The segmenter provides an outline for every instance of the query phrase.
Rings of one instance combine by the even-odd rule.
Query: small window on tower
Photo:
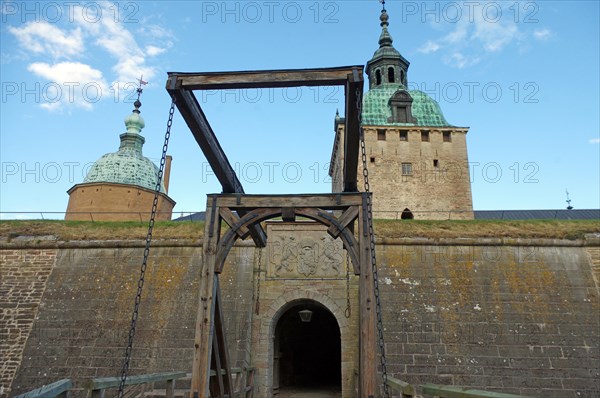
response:
[[[408,141],[408,131],[406,130],[400,130],[400,141]]]
[[[386,139],[386,130],[384,129],[378,129],[377,132],[377,139],[381,141],[385,141]]]
[[[381,85],[382,81],[381,71],[379,70],[380,69],[376,70],[376,85]]]
[[[435,170],[438,170],[439,168],[439,163],[438,159],[434,159],[433,162],[433,166]]]
[[[394,83],[395,81],[395,72],[393,67],[389,67],[388,70],[388,80],[390,83]]]
[[[444,131],[443,134],[443,142],[451,142],[451,132],[449,131]]]
[[[402,163],[402,175],[412,175],[413,173],[412,167],[412,163]]]
[[[421,140],[424,142],[428,142],[430,140],[429,137],[429,131],[426,130],[421,132]]]
[[[370,161],[371,163],[375,163],[375,157],[370,157]]]

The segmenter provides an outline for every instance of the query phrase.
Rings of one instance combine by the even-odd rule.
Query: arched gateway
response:
[[[341,381],[341,339],[340,330],[336,318],[327,308],[312,300],[297,300],[290,303],[281,311],[274,330],[272,367],[273,393],[284,395],[294,392],[315,391],[340,395],[342,390]]]

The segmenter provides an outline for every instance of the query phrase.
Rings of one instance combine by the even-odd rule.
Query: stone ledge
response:
[[[565,239],[525,238],[422,238],[383,238],[377,240],[377,245],[400,246],[422,246],[426,245],[455,246],[527,246],[550,247],[596,247],[600,245],[600,234],[587,234],[584,239],[569,240]],[[67,249],[90,248],[145,248],[145,240],[116,240],[60,241],[54,236],[44,237],[21,237],[13,239],[9,242],[5,239],[0,240],[0,250],[31,249]],[[162,239],[152,241],[152,247],[202,247],[203,239]],[[235,247],[255,247],[251,240],[235,242]]]

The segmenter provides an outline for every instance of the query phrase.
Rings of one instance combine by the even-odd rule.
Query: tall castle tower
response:
[[[437,102],[422,91],[408,89],[408,71],[410,63],[392,46],[393,40],[388,30],[389,17],[384,7],[380,17],[382,30],[379,40],[379,47],[365,67],[369,82],[369,91],[364,94],[362,105],[362,127],[364,131],[370,186],[373,195],[373,209],[375,218],[456,219],[473,219],[473,211],[466,141],[467,127],[456,127],[447,122]],[[343,153],[337,149],[343,148],[345,120],[336,113],[334,128],[335,137],[329,173],[332,178],[333,192],[341,192],[343,184],[342,177]],[[361,170],[359,172],[359,187],[363,186]]]
[[[140,134],[146,123],[140,114],[141,103],[138,99],[134,104],[135,108],[131,115],[127,116],[125,120],[126,132],[120,135],[120,146],[117,152],[105,154],[91,166],[83,183],[74,185],[68,192],[69,200],[65,220],[119,221],[144,221],[148,219],[152,208],[159,169],[152,161],[143,155],[142,150],[145,138]],[[175,202],[167,195],[168,191],[171,162],[171,156],[167,156],[163,180],[161,184],[157,210],[157,220],[170,220]]]

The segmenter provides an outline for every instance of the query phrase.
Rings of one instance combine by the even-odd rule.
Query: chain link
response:
[[[382,310],[380,296],[378,274],[375,246],[375,237],[373,225],[372,206],[372,197],[370,194],[369,176],[367,164],[367,157],[364,131],[362,127],[362,93],[358,88],[356,94],[360,132],[360,137],[361,155],[363,166],[364,188],[366,193],[368,194],[366,199],[367,205],[367,217],[370,241],[371,261],[375,296],[378,336],[378,342],[380,353],[380,361],[383,383],[383,389],[384,397],[389,398],[390,396],[387,373],[387,362],[385,352],[385,343],[383,331],[383,327]]]
[[[346,318],[350,318],[351,316],[351,311],[350,290],[350,264],[349,253],[350,252],[346,251],[346,305],[345,314]]]
[[[256,295],[255,310],[255,314],[259,316],[260,310],[260,290],[261,284],[262,252],[262,248],[258,248],[258,258],[257,285]]]
[[[134,307],[131,320],[131,324],[128,336],[128,344],[126,348],[124,361],[121,373],[121,378],[118,393],[118,398],[123,398],[125,385],[128,373],[132,353],[133,345],[142,293],[152,237],[157,211],[159,197],[166,160],[168,145],[170,137],[175,107],[175,101],[173,100],[170,107],[169,114],[160,163],[157,182],[155,188],[155,192],[148,228],[140,273]]]

